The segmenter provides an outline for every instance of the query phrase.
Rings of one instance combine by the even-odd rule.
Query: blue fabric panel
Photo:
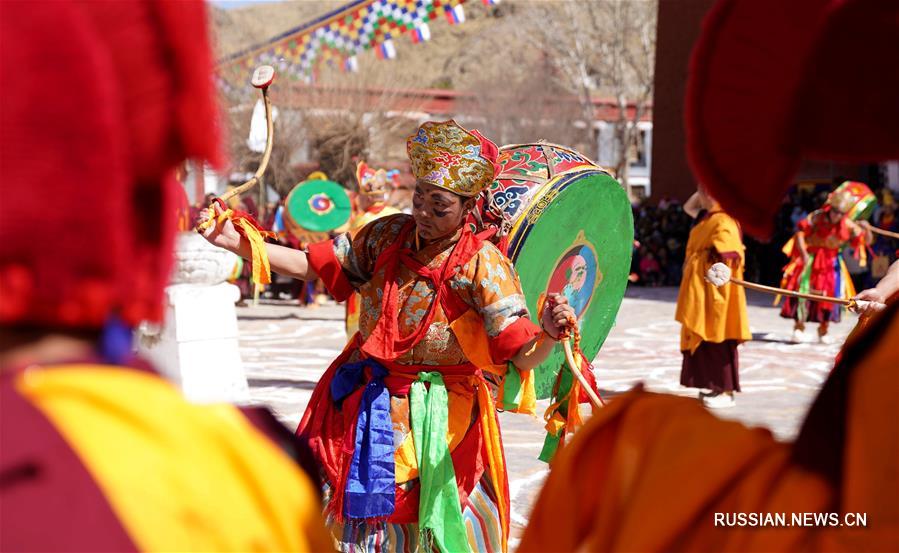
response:
[[[340,401],[355,390],[365,375],[366,367],[370,370],[371,378],[365,385],[356,423],[355,436],[355,445],[347,479],[344,505],[345,515],[349,518],[372,518],[388,516],[395,511],[395,453],[392,423],[390,412],[390,396],[383,380],[388,371],[374,360],[367,359],[359,362],[345,364],[338,369],[331,383],[332,399]]]

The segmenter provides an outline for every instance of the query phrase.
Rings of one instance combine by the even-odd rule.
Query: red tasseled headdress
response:
[[[101,325],[113,313],[132,325],[143,319],[160,320],[162,313],[162,292],[170,273],[176,221],[173,168],[188,157],[220,162],[204,5],[200,2],[115,1],[99,2],[3,1],[0,5],[0,72],[5,89],[0,97],[0,160],[0,324],[91,327]]]
[[[692,57],[686,95],[686,123],[689,161],[697,178],[733,217],[738,218],[748,232],[763,236],[770,234],[774,218],[803,158],[863,162],[899,159],[899,39],[899,3],[862,0],[793,0],[776,4],[754,0],[719,0],[707,16]]]

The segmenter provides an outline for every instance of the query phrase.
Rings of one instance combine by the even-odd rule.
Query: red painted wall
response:
[[[683,107],[688,64],[693,45],[699,34],[702,18],[713,4],[713,0],[659,0],[658,7],[657,40],[654,84],[653,125],[653,155],[650,179],[652,183],[652,201],[668,197],[684,200],[695,190],[695,181],[687,162]]]

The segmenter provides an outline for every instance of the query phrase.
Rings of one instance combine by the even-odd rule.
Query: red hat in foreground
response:
[[[95,2],[7,1],[0,3],[0,73],[4,85],[0,107],[0,324],[33,324],[43,326],[100,326],[113,314],[131,324],[162,318],[162,291],[169,277],[176,222],[173,169],[188,156],[219,162],[210,54],[206,34],[205,8],[201,2],[161,2],[139,1]]]
[[[704,21],[702,35],[693,52],[686,97],[686,120],[689,160],[696,176],[717,200],[753,234],[767,236],[772,231],[773,217],[803,158],[871,163],[899,157],[899,3],[862,0],[793,0],[786,2],[747,0],[718,1]]]

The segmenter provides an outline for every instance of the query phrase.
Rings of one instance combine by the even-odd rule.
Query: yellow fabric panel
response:
[[[486,331],[481,317],[472,309],[468,310],[449,325],[468,360],[483,371],[503,376],[507,369],[507,365],[494,365],[490,354]]]
[[[479,386],[478,391],[479,416],[487,461],[487,470],[496,495],[502,531],[502,552],[506,553],[508,548],[509,522],[506,509],[508,504],[505,494],[508,489],[508,476],[496,413],[489,390],[484,386]]]
[[[358,232],[369,223],[382,217],[401,213],[401,211],[391,206],[385,206],[381,211],[374,213],[367,211],[362,212],[353,218],[349,228],[350,237],[354,237]]]
[[[508,364],[499,365],[493,364],[489,349],[486,330],[482,318],[473,310],[469,309],[449,325],[467,359],[484,372],[504,376],[508,370]],[[519,408],[513,412],[524,414],[536,415],[536,401],[535,382],[532,371],[520,371],[522,382],[522,395]]]
[[[358,292],[354,292],[348,299],[346,303],[345,314],[345,326],[347,338],[349,340],[358,332],[359,324],[359,310],[361,303],[361,297]]]
[[[466,435],[472,423],[472,413],[474,406],[475,396],[467,391],[460,391],[451,386],[447,386],[448,398],[448,426],[447,439],[449,446],[449,451],[454,451]],[[395,481],[399,484],[407,482],[418,477],[418,467],[416,454],[413,441],[412,433],[408,432],[395,452]]]
[[[737,224],[729,215],[716,212],[697,224],[690,233],[687,245],[683,276],[679,292],[675,319],[682,324],[680,349],[693,353],[703,340],[718,343],[728,339],[746,341],[751,339],[746,308],[745,290],[740,286],[728,284],[719,288],[705,281],[705,273],[711,265],[710,252],[712,247],[720,253],[738,252],[740,261],[729,263],[735,278],[743,279],[743,261],[744,249]]]
[[[45,414],[82,460],[137,546],[144,551],[318,551],[334,549],[321,521],[320,504],[312,484],[297,465],[254,427],[237,409],[229,405],[200,406],[187,403],[172,385],[149,373],[100,365],[74,365],[27,372],[16,381],[17,389]]]
[[[844,260],[840,258],[840,277],[843,288],[843,291],[837,291],[838,294],[842,292],[842,297],[847,299],[852,298],[856,295],[857,292],[848,269]]]
[[[405,483],[418,477],[418,470],[416,454],[414,446],[412,433],[408,432],[395,453],[395,480],[397,484]]]
[[[774,441],[766,430],[745,428],[738,423],[718,420],[694,400],[637,391],[618,397],[596,413],[555,458],[549,476],[534,507],[518,551],[524,553],[543,551],[784,551],[791,538],[791,528],[772,528],[779,537],[781,547],[727,543],[727,534],[743,531],[754,540],[766,530],[761,528],[720,528],[713,524],[713,512],[815,512],[825,510],[830,496],[822,480],[811,478],[789,467],[789,448]],[[584,467],[590,467],[590,485],[577,485]],[[784,499],[793,499],[792,509],[783,504]],[[792,498],[780,492],[795,493]]]

